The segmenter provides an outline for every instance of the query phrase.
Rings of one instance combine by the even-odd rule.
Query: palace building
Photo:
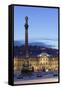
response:
[[[33,67],[35,72],[40,71],[47,71],[45,72],[50,71],[58,71],[58,57],[56,56],[52,57],[54,56],[50,56],[46,53],[42,53],[36,57],[31,57],[27,60],[29,60],[29,65],[31,65]],[[15,56],[14,61],[14,71],[20,70],[21,71],[23,65],[25,60],[25,58],[16,58]],[[25,63],[27,63],[26,61]]]

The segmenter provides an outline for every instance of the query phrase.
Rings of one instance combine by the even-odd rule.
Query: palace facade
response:
[[[29,66],[31,66],[34,70],[34,72],[41,71],[47,71],[45,72],[50,71],[58,71],[58,56],[51,56],[46,53],[42,53],[36,57],[32,57],[28,58],[29,62]],[[14,71],[20,71],[21,72],[23,65],[24,64],[26,64],[27,63],[24,57],[14,57]]]

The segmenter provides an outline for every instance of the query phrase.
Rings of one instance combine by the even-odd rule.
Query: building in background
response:
[[[29,65],[30,65],[34,68],[34,72],[43,71],[47,71],[45,72],[52,71],[58,71],[58,56],[51,56],[46,53],[42,53],[36,57],[30,57],[29,60]],[[14,71],[20,71],[21,72],[22,67],[24,63],[25,58],[23,57],[19,58],[15,57],[14,60]]]

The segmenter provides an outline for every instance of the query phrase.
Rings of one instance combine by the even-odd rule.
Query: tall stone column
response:
[[[21,71],[22,73],[26,73],[26,74],[30,72],[32,72],[32,68],[29,62],[30,58],[29,56],[28,45],[28,26],[29,28],[28,23],[28,17],[26,15],[25,20],[25,26],[24,24],[25,28],[25,55],[23,67]]]
[[[25,49],[26,57],[30,56],[28,54],[28,17],[26,15],[25,20]]]

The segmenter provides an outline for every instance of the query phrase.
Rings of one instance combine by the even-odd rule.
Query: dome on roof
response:
[[[49,56],[47,57],[51,56],[49,54],[44,52],[45,53],[42,53],[38,55],[39,57],[44,56]]]

